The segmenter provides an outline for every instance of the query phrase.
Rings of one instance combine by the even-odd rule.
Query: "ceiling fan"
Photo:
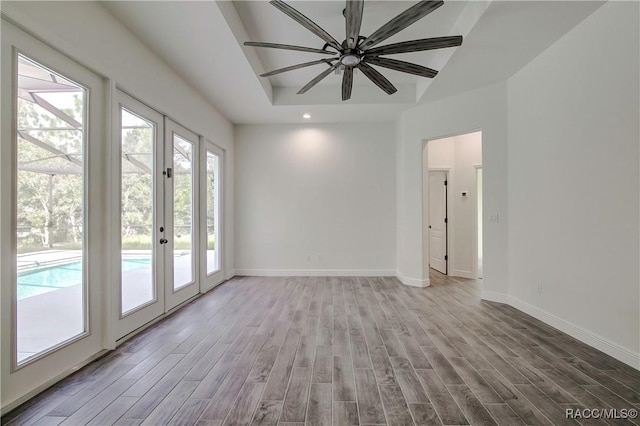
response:
[[[302,63],[278,69],[262,74],[261,78],[324,63],[330,66],[300,89],[297,94],[305,93],[339,67],[344,67],[342,82],[342,101],[350,100],[353,84],[353,72],[356,67],[377,86],[390,95],[397,91],[393,84],[370,65],[374,65],[429,78],[435,77],[438,71],[420,65],[380,56],[387,55],[423,51],[458,46],[462,44],[462,36],[451,36],[421,39],[374,47],[432,12],[444,4],[441,0],[437,1],[423,0],[403,12],[382,26],[368,37],[362,36],[360,32],[364,4],[364,0],[346,0],[346,8],[343,12],[346,22],[346,39],[341,43],[319,26],[297,10],[281,0],[273,0],[269,3],[326,42],[322,49],[292,45],[248,41],[243,44],[247,46],[281,49],[331,55],[335,57]],[[336,51],[327,50],[329,47]]]

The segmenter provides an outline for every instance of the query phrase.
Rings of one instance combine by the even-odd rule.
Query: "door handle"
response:
[[[160,240],[160,244],[164,244],[168,243],[168,240],[164,238],[161,238]]]

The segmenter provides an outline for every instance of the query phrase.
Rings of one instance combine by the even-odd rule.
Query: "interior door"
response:
[[[170,310],[199,293],[199,280],[196,275],[199,270],[199,234],[197,225],[199,221],[198,198],[199,142],[197,135],[169,119],[165,118],[165,133],[163,182],[164,186],[165,205],[163,231],[159,234],[159,241],[164,251],[166,311]]]
[[[446,213],[447,209],[447,171],[429,171],[429,259],[430,267],[444,274],[447,274],[447,217]]]
[[[113,186],[119,187],[120,214],[116,216],[120,221],[115,228],[120,228],[120,246],[119,255],[113,264],[120,268],[116,299],[118,303],[116,337],[120,338],[165,313],[165,302],[164,245],[159,242],[164,236],[162,232],[164,220],[164,161],[163,116],[157,112],[122,92],[117,91],[117,110],[114,115],[120,142],[116,150],[117,160],[113,162],[119,165],[120,171],[116,176],[118,183]]]

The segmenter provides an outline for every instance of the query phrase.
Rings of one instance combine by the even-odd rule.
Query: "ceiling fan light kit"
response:
[[[305,93],[332,72],[342,69],[342,101],[350,99],[352,91],[354,70],[358,69],[370,80],[390,96],[398,90],[393,84],[371,65],[429,78],[435,77],[438,71],[419,65],[399,60],[379,57],[384,55],[424,51],[458,46],[462,44],[463,36],[451,36],[421,39],[374,47],[380,43],[416,22],[443,5],[443,1],[423,0],[396,16],[367,37],[360,34],[364,4],[364,0],[347,0],[343,14],[345,18],[346,33],[344,42],[340,43],[323,29],[297,10],[281,0],[273,0],[269,3],[323,40],[325,44],[322,49],[301,46],[259,42],[244,42],[246,46],[281,49],[329,55],[334,57],[298,64],[278,69],[262,74],[262,78],[323,63],[327,64],[328,68],[313,79],[296,93],[301,94]],[[326,50],[332,47],[335,51]]]

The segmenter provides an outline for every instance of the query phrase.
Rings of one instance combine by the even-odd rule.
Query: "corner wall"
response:
[[[240,275],[395,275],[396,213],[395,150],[392,124],[309,124],[296,125],[240,125],[235,128],[236,240],[236,273]]]
[[[508,81],[509,189],[509,269],[510,295],[513,305],[638,368],[640,360],[639,192],[640,188],[639,167],[639,8],[637,2],[608,2]]]

